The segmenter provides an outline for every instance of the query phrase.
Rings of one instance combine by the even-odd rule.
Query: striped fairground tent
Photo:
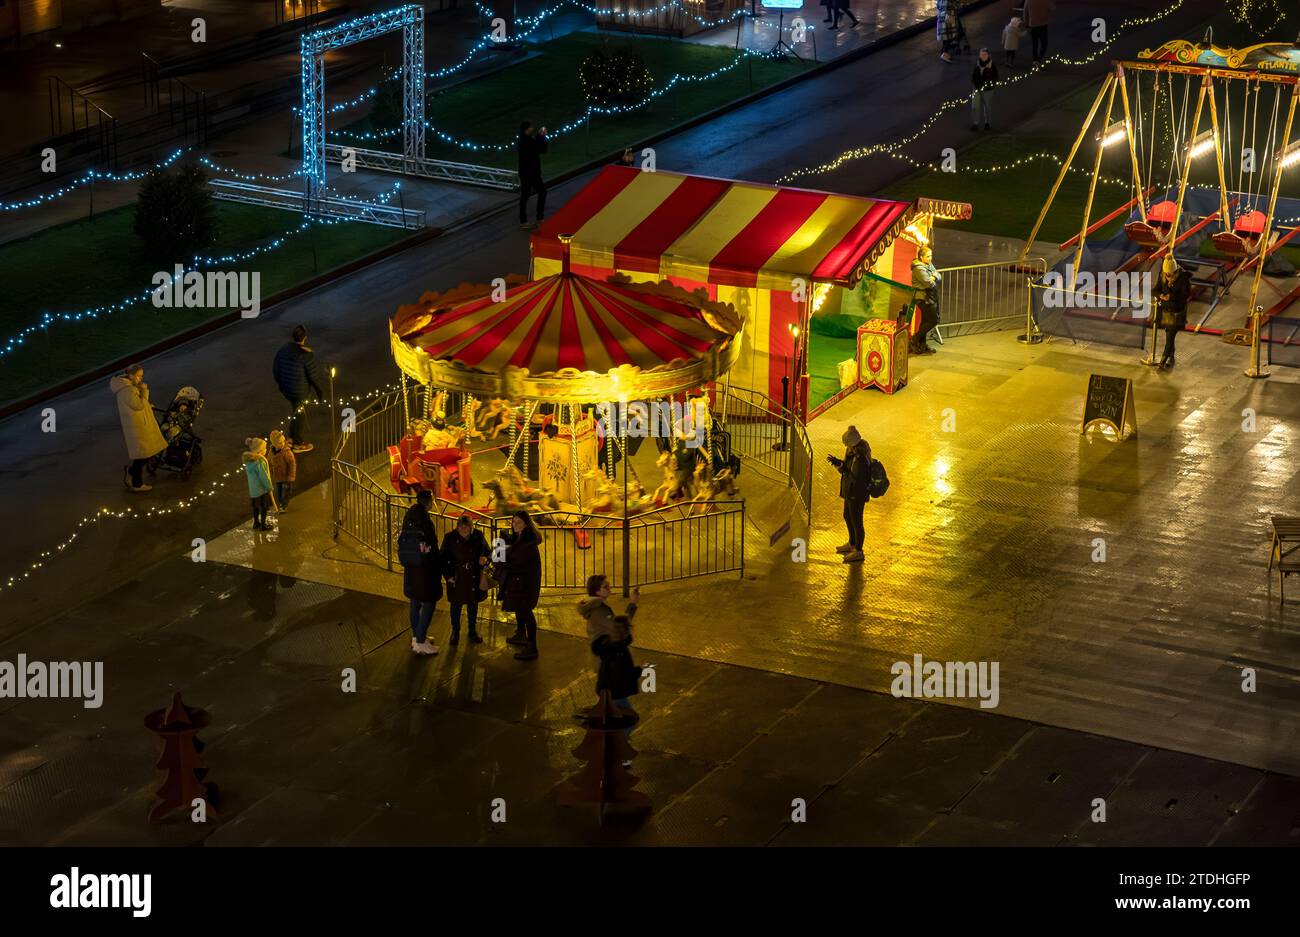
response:
[[[913,202],[869,198],[619,166],[605,167],[535,232],[531,239],[534,277],[557,271],[562,253],[561,236],[571,236],[572,266],[581,273],[602,278],[615,271],[636,280],[668,280],[689,290],[703,289],[710,298],[733,304],[744,319],[743,349],[731,373],[732,382],[780,400],[781,379],[798,357],[796,328],[805,330],[809,307],[816,289],[853,289],[868,275],[908,284],[916,242],[900,236],[910,230],[924,240],[933,217],[957,217],[966,206],[923,199]]]
[[[669,284],[636,284],[592,279],[563,269],[557,274],[508,288],[494,297],[491,286],[465,286],[445,294],[429,294],[417,304],[400,307],[389,324],[394,359],[407,375],[422,383],[483,398],[496,397],[576,404],[634,399],[654,399],[696,388],[723,375],[737,356],[740,318],[733,308]]]

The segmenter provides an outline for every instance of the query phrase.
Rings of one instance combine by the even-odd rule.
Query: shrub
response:
[[[152,260],[166,265],[189,262],[195,254],[210,246],[216,241],[218,230],[213,197],[203,170],[192,164],[185,164],[174,171],[154,170],[146,177],[139,190],[135,210],[134,231],[144,242]]]
[[[637,103],[644,99],[654,88],[654,79],[639,53],[627,51],[617,51],[607,55],[603,50],[597,49],[588,54],[579,65],[579,80],[588,101],[592,105],[604,107]]]
[[[372,125],[378,129],[385,129],[401,125],[404,118],[403,85],[400,77],[381,82],[376,91],[375,102],[370,115]]]

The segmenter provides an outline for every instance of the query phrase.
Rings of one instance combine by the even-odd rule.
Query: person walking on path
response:
[[[1157,367],[1162,370],[1175,366],[1175,345],[1177,335],[1187,324],[1187,309],[1191,288],[1191,273],[1179,264],[1171,253],[1164,256],[1161,275],[1153,292],[1153,298],[1158,314],[1158,325],[1165,331],[1165,345]]]
[[[828,455],[828,461],[841,473],[839,495],[844,502],[843,515],[848,533],[848,541],[836,549],[843,556],[842,563],[862,562],[864,558],[865,529],[863,515],[865,506],[869,499],[872,456],[870,446],[862,437],[854,425],[850,425],[841,438],[846,450],[843,459]]]
[[[478,604],[487,596],[481,588],[482,576],[490,554],[486,539],[482,532],[476,529],[470,514],[461,514],[455,528],[446,535],[441,546],[443,572],[447,579],[447,595],[450,605],[452,628],[449,644],[455,647],[459,642],[461,614],[464,608],[468,619],[468,641],[474,644],[483,643],[477,629]]]
[[[541,157],[547,150],[546,127],[536,129],[530,121],[522,121],[517,145],[519,182],[520,186],[519,208],[520,226],[526,228],[534,227],[544,219],[547,188],[542,176]],[[536,223],[528,223],[527,202],[532,193],[537,194]]]
[[[265,531],[273,529],[268,522],[269,509],[276,506],[272,491],[273,485],[271,469],[266,457],[267,447],[266,441],[258,437],[250,437],[245,440],[245,449],[242,459],[248,487],[253,517],[252,529]]]
[[[978,130],[981,124],[984,130],[991,130],[991,116],[994,87],[998,79],[998,69],[987,48],[981,48],[972,75],[973,88],[972,99],[972,130]]]
[[[1025,24],[1030,32],[1031,39],[1033,62],[1038,63],[1046,59],[1048,43],[1048,28],[1055,6],[1055,0],[1025,0],[1024,5]]]
[[[835,0],[820,0],[820,4],[826,8],[826,16],[823,23],[830,24],[833,22],[833,13]]]
[[[832,29],[839,29],[839,22],[841,14],[848,16],[851,21],[852,27],[856,27],[859,23],[858,19],[850,8],[850,0],[833,0],[833,11],[834,17],[832,25]]]
[[[288,441],[281,430],[275,429],[269,435],[270,447],[268,457],[274,489],[274,497],[277,507],[277,512],[281,514],[286,513],[291,493],[292,484],[296,479],[296,459]]]
[[[578,601],[578,611],[586,623],[587,636],[593,653],[599,660],[596,688],[597,693],[608,690],[615,705],[625,710],[632,710],[629,697],[639,691],[640,669],[635,666],[629,648],[632,642],[631,623],[636,613],[640,596],[638,589],[633,589],[625,615],[616,615],[608,603],[611,590],[607,577],[598,573],[590,577],[586,584],[587,596]],[[632,730],[630,726],[624,733],[630,738]]]
[[[521,660],[532,660],[538,657],[536,634],[537,624],[534,611],[540,597],[541,579],[540,536],[527,511],[519,510],[511,517],[512,532],[505,537],[506,558],[500,569],[501,581],[501,606],[503,611],[513,612],[516,617],[516,632],[506,639],[508,643],[521,646],[514,658]]]
[[[948,63],[954,62],[952,54],[957,48],[960,36],[959,10],[960,4],[959,0],[937,0],[936,7],[936,37],[941,45],[941,58]]]
[[[415,552],[402,557],[404,595],[409,599],[409,617],[412,634],[411,653],[418,655],[436,655],[440,649],[428,639],[428,632],[438,599],[442,597],[441,557],[436,547],[437,541],[436,532],[428,510],[433,500],[432,492],[423,488],[416,496],[416,502],[406,512],[403,521],[401,538],[415,544]]]
[[[163,451],[167,445],[154,414],[142,364],[132,364],[121,373],[110,379],[110,389],[116,397],[119,418],[130,463],[126,468],[127,486],[132,492],[143,493],[151,490],[153,486],[143,483],[143,472],[148,460]]]
[[[940,318],[938,285],[942,280],[942,274],[937,271],[932,262],[932,252],[928,245],[923,245],[918,248],[917,255],[912,264],[912,284],[915,291],[915,301],[920,314],[920,322],[918,330],[911,340],[911,354],[933,354],[936,350],[927,343],[928,333],[939,324]]]
[[[319,401],[325,400],[324,381],[312,349],[306,345],[307,332],[304,326],[298,325],[293,330],[290,342],[281,347],[274,358],[273,373],[281,393],[291,406],[290,425],[291,447],[296,454],[312,451],[313,445],[306,440],[307,424],[305,405],[310,393]]]
[[[1008,68],[1013,68],[1017,52],[1022,38],[1025,32],[1023,21],[1019,16],[1012,16],[1002,33],[1002,46],[1004,51],[1005,63]]]

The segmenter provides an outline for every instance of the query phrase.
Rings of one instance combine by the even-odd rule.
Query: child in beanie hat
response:
[[[269,530],[273,528],[266,522],[269,509],[275,505],[272,493],[272,483],[270,467],[265,454],[267,449],[266,441],[256,436],[245,439],[245,451],[243,455],[243,464],[248,485],[253,514],[253,530]]]
[[[291,445],[281,430],[275,429],[269,435],[269,451],[267,455],[274,487],[273,496],[279,513],[286,513],[291,491],[292,484],[296,479],[296,460]]]

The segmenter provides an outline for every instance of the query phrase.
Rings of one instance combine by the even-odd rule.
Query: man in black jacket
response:
[[[324,382],[312,350],[306,344],[307,333],[304,326],[299,325],[294,328],[291,341],[280,348],[275,357],[273,365],[273,374],[282,394],[291,405],[290,432],[292,439],[292,448],[295,453],[310,452],[314,446],[305,440],[307,431],[305,406],[309,393],[314,393],[317,400],[324,400],[325,396],[322,386]]]
[[[1190,298],[1191,282],[1191,273],[1181,266],[1170,253],[1165,255],[1160,278],[1153,292],[1153,298],[1158,317],[1157,323],[1165,332],[1165,343],[1158,367],[1164,369],[1173,367],[1175,363],[1175,344],[1178,333],[1187,325],[1187,306]]]
[[[870,446],[861,436],[855,426],[850,425],[841,438],[846,450],[844,459],[828,455],[828,461],[837,468],[841,476],[839,494],[845,503],[843,514],[848,532],[849,541],[836,549],[838,553],[844,554],[842,562],[847,563],[862,562],[864,558],[863,548],[865,540],[865,533],[863,516],[865,505],[869,499],[871,456]]]
[[[518,172],[520,188],[519,211],[521,227],[528,228],[536,226],[529,224],[527,216],[527,203],[531,194],[536,193],[537,198],[536,224],[544,219],[547,188],[542,177],[541,164],[541,155],[547,151],[548,145],[545,126],[537,130],[530,121],[524,121],[521,125],[517,146],[518,162]]]

